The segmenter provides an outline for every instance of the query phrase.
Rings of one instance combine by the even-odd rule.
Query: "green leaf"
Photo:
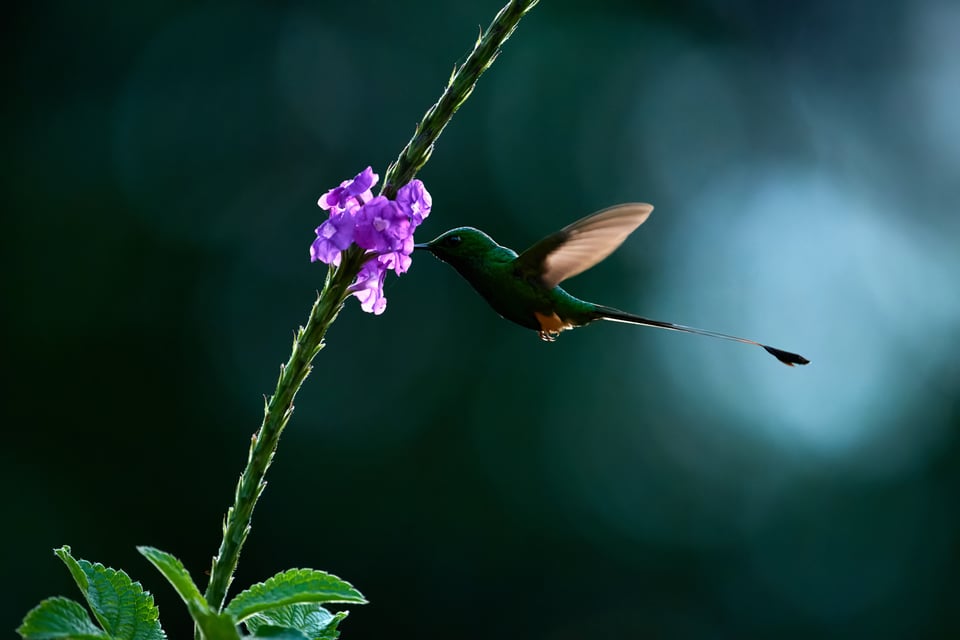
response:
[[[26,615],[21,626],[16,630],[22,637],[29,640],[41,640],[62,638],[81,639],[103,639],[109,637],[93,623],[86,609],[76,601],[63,597],[55,597],[43,601]]]
[[[158,619],[159,613],[152,596],[143,590],[139,582],[135,582],[124,572],[105,567],[101,564],[72,558],[68,545],[55,550],[55,554],[66,564],[98,622],[107,635],[117,640],[166,640]]]
[[[257,613],[282,606],[300,603],[319,603],[332,602],[365,604],[367,600],[351,585],[330,574],[321,571],[306,569],[292,569],[272,577],[265,582],[256,584],[236,596],[226,607],[225,611],[236,617],[237,621],[242,621]]]
[[[337,626],[341,620],[347,616],[347,612],[332,613],[317,603],[303,603],[279,607],[255,614],[248,618],[245,623],[249,632],[255,635],[263,635],[261,629],[268,627],[278,627],[294,629],[302,633],[309,638],[316,639],[320,638],[334,640],[338,635]]]
[[[196,621],[201,629],[203,636],[206,640],[242,640],[235,619],[228,614],[224,613],[218,614],[212,613],[203,615]]]
[[[53,551],[66,565],[79,588],[85,594],[89,586],[87,578],[77,561],[71,555],[71,546],[65,545],[60,548]]]
[[[348,613],[346,610],[335,613],[334,618],[321,635],[316,637],[315,640],[337,640],[340,634],[338,628],[339,624],[347,617]]]
[[[186,605],[191,616],[198,625],[206,638],[222,640],[229,639],[240,639],[234,618],[228,614],[219,614],[210,607],[181,561],[171,554],[149,546],[139,546],[138,551],[145,557],[164,575],[180,596]]]
[[[170,554],[155,548],[147,546],[138,546],[137,550],[151,562],[164,576],[170,583],[187,606],[194,619],[198,613],[212,613],[209,606],[188,572],[182,563],[177,558]]]
[[[273,640],[311,640],[308,636],[295,629],[270,625],[262,625],[258,630],[253,637],[266,638],[270,638]]]
[[[280,607],[252,615],[245,622],[247,629],[255,635],[262,626],[273,626],[290,628],[299,630],[307,636],[312,638],[320,635],[333,620],[333,614],[317,603],[303,603]]]

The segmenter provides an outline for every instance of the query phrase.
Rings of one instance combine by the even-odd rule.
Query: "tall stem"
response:
[[[324,346],[324,336],[350,294],[349,288],[367,257],[362,249],[354,247],[344,253],[340,267],[329,271],[324,287],[313,306],[306,324],[298,330],[289,359],[282,367],[275,391],[266,403],[263,422],[252,440],[247,463],[236,488],[234,504],[228,509],[223,528],[223,538],[217,555],[213,560],[205,596],[209,604],[217,610],[222,608],[239,559],[240,552],[250,530],[254,508],[265,487],[265,475],[272,461],[281,434],[293,413],[295,397],[311,369],[313,359]],[[398,188],[410,181],[428,160],[435,141],[457,110],[469,96],[479,77],[490,66],[524,14],[536,4],[537,0],[511,0],[496,16],[486,32],[479,38],[467,59],[453,74],[439,101],[427,111],[411,139],[386,173],[380,194],[394,198]],[[199,640],[201,634],[197,629],[194,633]]]
[[[421,167],[427,162],[433,150],[434,143],[455,113],[471,94],[478,79],[493,62],[499,54],[502,46],[513,32],[522,18],[539,0],[512,0],[499,11],[485,33],[479,37],[467,59],[452,75],[440,99],[429,108],[416,128],[413,136],[388,169],[381,190],[381,194],[392,199],[400,187],[412,180]]]
[[[272,461],[280,437],[294,410],[294,399],[312,367],[312,360],[323,347],[326,331],[336,318],[349,294],[348,289],[365,259],[363,250],[355,247],[344,253],[340,267],[329,271],[325,285],[312,307],[306,326],[298,328],[289,359],[282,367],[275,391],[266,403],[262,425],[252,439],[247,465],[241,475],[236,489],[234,505],[228,509],[224,525],[222,541],[217,555],[213,560],[205,598],[210,605],[219,610],[222,606],[239,559],[240,551],[248,535],[254,507],[265,486],[264,477]]]

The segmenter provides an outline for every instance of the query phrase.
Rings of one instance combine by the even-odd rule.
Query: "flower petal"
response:
[[[349,289],[352,294],[360,300],[361,308],[366,312],[380,315],[386,308],[386,299],[383,293],[383,286],[386,272],[386,268],[375,258],[364,263],[356,279]]]
[[[432,197],[419,179],[415,179],[405,185],[398,190],[396,199],[397,203],[406,214],[410,216],[415,226],[418,226],[429,214],[432,207]]]

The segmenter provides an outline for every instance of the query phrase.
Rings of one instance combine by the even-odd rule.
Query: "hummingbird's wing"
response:
[[[628,203],[614,206],[600,211],[579,220],[537,242],[517,257],[515,263],[522,273],[540,274],[543,284],[551,289],[561,282],[586,270],[605,259],[638,227],[647,219],[653,209],[651,205],[643,203]]]

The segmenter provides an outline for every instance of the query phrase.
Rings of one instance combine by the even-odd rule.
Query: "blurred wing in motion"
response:
[[[590,268],[603,260],[621,245],[630,233],[646,221],[653,209],[651,205],[643,203],[631,203],[613,206],[581,219],[541,240],[523,252],[516,260],[517,268],[524,273],[540,274],[544,286],[551,289],[561,282]]]

